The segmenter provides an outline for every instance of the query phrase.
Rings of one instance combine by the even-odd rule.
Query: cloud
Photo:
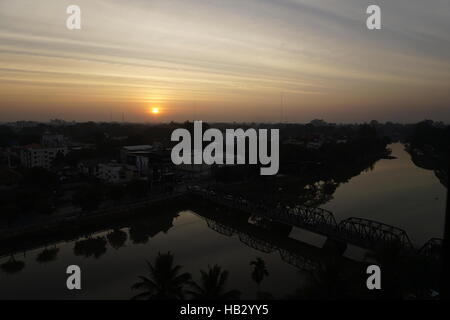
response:
[[[275,112],[257,105],[278,107],[280,92],[285,92],[293,120],[321,114],[337,117],[342,109],[342,118],[363,120],[379,113],[379,109],[394,105],[398,115],[407,113],[407,108],[421,104],[424,116],[428,107],[438,110],[449,103],[450,63],[449,7],[447,1],[437,0],[426,4],[420,0],[377,1],[382,9],[383,30],[373,32],[365,28],[365,9],[370,2],[351,0],[186,0],[76,1],[82,10],[82,31],[70,31],[65,28],[66,7],[71,1],[0,0],[0,81],[8,86],[0,90],[0,97],[8,95],[8,105],[0,101],[0,115],[12,116],[9,106],[13,104],[25,110],[46,102],[55,103],[54,95],[74,96],[91,108],[100,107],[99,99],[122,101],[124,108],[142,109],[142,105],[157,100],[190,108],[193,101],[204,101],[205,115],[215,120],[235,120],[237,110],[244,108],[249,121],[253,116],[270,120]],[[57,99],[63,109],[74,107]],[[223,113],[223,105],[229,105],[229,115]],[[26,92],[13,97],[11,92]],[[366,111],[366,117],[360,111],[361,105]],[[31,87],[40,87],[38,94]],[[404,121],[410,120],[405,114]]]

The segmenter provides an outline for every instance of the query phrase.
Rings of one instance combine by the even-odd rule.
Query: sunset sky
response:
[[[181,121],[188,120],[222,121],[307,122],[316,117],[332,122],[358,122],[371,120],[413,122],[428,118],[450,122],[450,6],[448,0],[371,0],[69,0],[0,0],[0,121],[64,119],[68,120],[121,121],[123,114],[126,121],[141,122]],[[382,30],[372,31],[366,29],[366,9],[369,4],[378,4],[382,11]],[[82,30],[66,30],[66,7],[72,4],[80,5],[82,13]]]

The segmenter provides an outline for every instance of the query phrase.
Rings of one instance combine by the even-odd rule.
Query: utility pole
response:
[[[280,123],[283,123],[284,121],[284,99],[282,91],[280,94]]]
[[[441,281],[440,296],[442,300],[450,300],[450,187],[450,149],[448,149],[447,158],[447,198],[445,220],[444,234],[443,247],[443,255],[442,259],[443,261],[441,273]]]

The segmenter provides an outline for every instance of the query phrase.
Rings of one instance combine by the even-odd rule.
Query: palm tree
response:
[[[201,275],[200,284],[192,282],[190,284],[193,290],[187,292],[192,295],[194,299],[215,300],[224,300],[239,299],[241,293],[237,290],[226,291],[225,286],[228,279],[229,274],[227,270],[222,270],[220,266],[214,265],[212,268],[208,266],[208,272],[202,270],[200,271]]]
[[[254,266],[254,268],[252,274],[252,280],[256,282],[258,287],[257,294],[259,297],[260,293],[260,285],[264,278],[269,275],[268,270],[267,272],[266,264],[264,260],[258,257],[256,260],[251,261],[250,264]]]
[[[181,273],[181,265],[174,265],[174,256],[169,252],[165,254],[159,253],[152,264],[147,261],[150,277],[140,276],[140,281],[136,283],[132,286],[132,289],[140,290],[144,290],[143,292],[133,297],[133,299],[183,299],[184,295],[184,291],[183,286],[189,282],[191,278],[190,273]]]

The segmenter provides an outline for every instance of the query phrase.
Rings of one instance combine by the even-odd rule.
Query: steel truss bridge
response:
[[[310,247],[308,251],[303,248],[299,250],[295,250],[282,241],[271,241],[267,240],[262,236],[258,236],[255,234],[237,226],[232,226],[226,225],[214,219],[208,218],[202,216],[202,218],[206,220],[208,227],[217,232],[226,236],[231,237],[237,235],[240,241],[249,247],[264,253],[272,253],[278,251],[283,261],[296,267],[304,271],[311,272],[321,267],[324,263],[325,256],[320,248],[314,248],[307,244],[302,243],[292,239],[288,239],[288,241],[296,242],[298,246]],[[346,263],[352,263],[347,258]]]
[[[339,242],[352,244],[370,250],[376,250],[380,248],[394,246],[401,250],[411,252],[415,252],[415,250],[406,232],[400,228],[379,222],[367,219],[354,217],[348,218],[337,223],[333,213],[325,209],[305,206],[285,207],[270,207],[262,203],[254,203],[242,197],[234,197],[230,195],[223,195],[209,190],[197,188],[190,188],[189,192],[221,206],[245,212],[249,214],[263,217],[277,222],[294,226],[319,234],[326,236],[328,238]],[[431,249],[433,247],[434,257],[439,250],[439,246],[442,246],[442,240],[438,239],[430,239],[424,247],[416,252],[423,255],[431,256]]]

